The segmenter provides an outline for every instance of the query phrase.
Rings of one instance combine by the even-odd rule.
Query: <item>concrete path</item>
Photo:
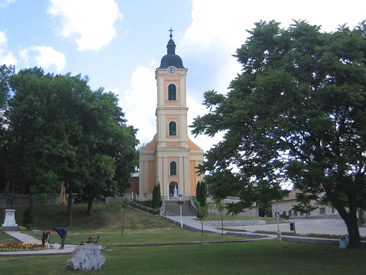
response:
[[[183,215],[182,220],[183,227],[193,230],[198,231],[202,231],[202,224],[201,222],[196,220],[196,216],[184,216]],[[224,230],[223,233],[225,234],[236,235],[253,237],[266,238],[275,238],[276,236],[265,234],[261,234],[250,232],[236,232]],[[207,224],[203,224],[203,231],[206,232],[217,233],[221,234],[221,229],[218,229],[214,227],[208,226]],[[169,220],[170,220],[179,225],[181,224],[181,218],[178,216],[165,216],[163,217]]]
[[[310,233],[325,234],[330,234],[341,235],[348,234],[346,225],[342,219],[295,219],[291,220],[288,220],[288,223],[283,223],[279,224],[281,232],[290,232],[290,222],[296,223],[295,224],[296,233],[305,235]],[[249,232],[253,232],[257,230],[268,231],[277,231],[277,224],[266,224],[264,225],[258,225],[236,226],[231,226],[230,228],[241,230],[245,230]],[[366,236],[366,227],[359,227],[360,235],[362,236]]]

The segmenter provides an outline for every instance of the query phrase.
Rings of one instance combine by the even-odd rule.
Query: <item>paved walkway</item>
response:
[[[290,227],[290,223],[295,223],[296,233],[304,235],[312,233],[323,234],[332,234],[339,235],[348,234],[346,225],[342,219],[293,219],[279,224],[280,230],[282,232],[291,232]],[[243,232],[238,232],[239,234],[244,235],[262,235],[254,233],[256,231],[268,231],[277,232],[277,223],[271,224],[263,224],[231,226],[224,225],[225,228],[235,229]],[[201,231],[202,227],[201,223],[197,221],[195,216],[183,216],[182,218],[183,226],[190,229]],[[221,229],[218,229],[222,226],[212,227],[204,224],[203,230],[207,232],[212,232],[221,233]],[[180,225],[180,216],[173,216],[169,217],[164,217]],[[362,236],[366,236],[366,227],[359,227],[360,235]],[[231,231],[225,231],[224,229],[224,233],[230,234],[234,233]]]
[[[290,222],[295,224],[296,234],[306,235],[311,233],[322,234],[328,234],[341,235],[348,234],[346,225],[342,219],[295,219],[287,221],[289,222],[285,223],[281,223],[279,226],[281,232],[290,232]],[[231,228],[239,230],[244,230],[248,232],[252,232],[260,230],[263,231],[277,231],[277,224],[266,224],[264,225],[257,225],[235,226],[230,226]],[[361,236],[366,236],[366,227],[359,227],[359,231]]]
[[[198,231],[202,231],[202,223],[196,220],[196,216],[183,216],[182,219],[182,223],[183,227],[193,230]],[[226,234],[245,236],[256,237],[269,238],[267,237],[274,238],[277,236],[274,236],[266,234],[261,234],[250,232],[237,232],[224,230],[223,233]],[[217,233],[221,233],[221,229],[218,229],[214,227],[210,226],[206,224],[203,224],[203,231],[206,232]],[[181,218],[178,216],[167,216],[163,218],[165,218],[172,221],[180,226],[181,222]]]

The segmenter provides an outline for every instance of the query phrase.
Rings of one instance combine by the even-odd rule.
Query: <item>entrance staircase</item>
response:
[[[163,215],[175,215],[179,216],[180,214],[180,205],[178,204],[178,200],[164,200],[165,208]],[[190,201],[188,200],[181,201],[185,203],[182,204],[182,216],[196,216],[196,212],[191,205]]]

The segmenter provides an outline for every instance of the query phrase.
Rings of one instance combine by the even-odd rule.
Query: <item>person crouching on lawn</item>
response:
[[[51,231],[49,230],[45,230],[44,232],[43,230],[42,239],[42,246],[48,245],[47,246],[48,249],[50,237]]]
[[[64,247],[65,241],[67,234],[67,230],[63,228],[53,228],[53,231],[56,231],[60,237],[62,242],[60,249],[63,249]]]

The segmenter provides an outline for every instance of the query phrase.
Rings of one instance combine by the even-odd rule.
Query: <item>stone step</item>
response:
[[[176,215],[180,215],[180,205],[179,205],[177,200],[173,200],[175,201],[165,201],[165,211]],[[191,208],[189,199],[188,201],[183,201],[182,208],[182,216],[196,216],[196,215],[195,211]]]

